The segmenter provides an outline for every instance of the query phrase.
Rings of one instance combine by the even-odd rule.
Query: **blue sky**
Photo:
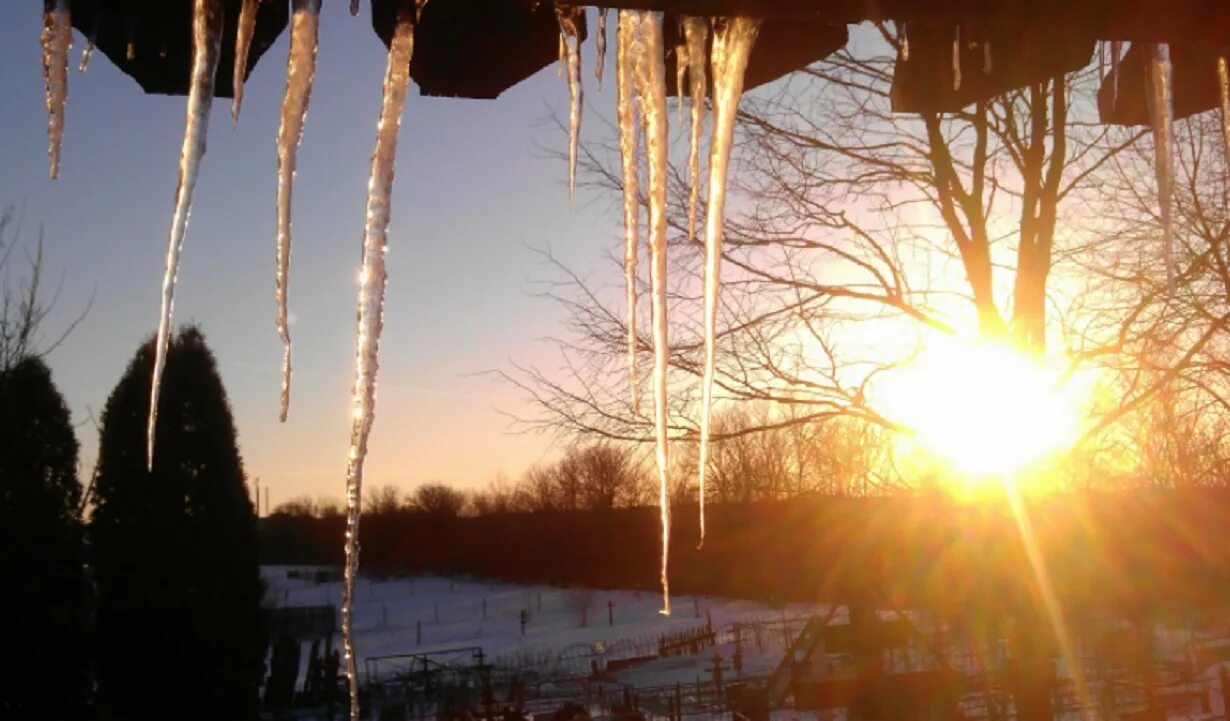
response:
[[[511,436],[501,410],[519,409],[516,393],[472,372],[505,366],[508,359],[551,364],[550,348],[537,339],[558,331],[559,309],[533,296],[534,280],[551,276],[534,249],[547,247],[580,271],[609,272],[603,258],[620,240],[619,218],[609,198],[579,192],[574,208],[566,203],[566,166],[543,149],[566,149],[566,136],[548,118],[567,114],[567,88],[552,66],[493,101],[422,98],[412,89],[403,121],[390,238],[388,293],[377,414],[367,478],[369,483],[411,486],[430,479],[479,486],[501,471],[513,475],[550,452],[547,438]],[[273,503],[300,494],[341,496],[348,439],[348,400],[352,376],[356,281],[369,160],[374,141],[385,55],[364,13],[353,19],[342,2],[325,2],[318,69],[295,185],[291,304],[296,371],[290,419],[277,423],[280,349],[273,322],[275,146],[277,118],[284,82],[287,33],[267,52],[248,80],[240,127],[231,129],[228,99],[215,104],[201,178],[196,193],[176,299],[176,321],[200,323],[214,349],[233,405],[248,473],[271,489]],[[84,76],[75,70],[85,40],[75,38],[59,181],[49,180],[39,43],[41,16],[38,3],[0,3],[0,204],[16,206],[25,218],[24,241],[33,242],[42,226],[48,272],[66,281],[49,330],[61,328],[94,296],[94,306],[76,332],[48,359],[79,426],[86,475],[98,450],[87,411],[98,413],[137,346],[156,328],[159,290],[184,122],[184,97],[146,96],[99,53]],[[592,78],[593,43],[584,44],[588,137],[601,137],[614,105],[611,82],[598,92]]]

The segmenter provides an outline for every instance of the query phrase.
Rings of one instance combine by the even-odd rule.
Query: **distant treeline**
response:
[[[707,541],[698,549],[697,507],[683,504],[672,511],[671,591],[782,601],[833,601],[869,597],[883,606],[924,607],[961,617],[973,603],[984,611],[1035,600],[1034,567],[1021,540],[1020,527],[1007,502],[964,503],[928,496],[876,498],[822,497],[709,505]],[[1109,605],[1128,616],[1151,609],[1221,610],[1230,589],[1230,488],[1135,490],[1058,496],[1030,502],[1028,515],[1050,578],[1069,613]],[[462,573],[511,581],[650,590],[658,587],[659,511],[650,507],[489,514],[476,517],[434,514],[404,506],[364,515],[361,531],[362,563],[368,572]],[[263,563],[340,564],[344,521],[338,514],[319,517],[278,513],[261,521],[261,550]]]

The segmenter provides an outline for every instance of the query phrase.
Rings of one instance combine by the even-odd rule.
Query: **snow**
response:
[[[567,588],[418,576],[381,581],[362,577],[355,588],[354,631],[359,669],[370,659],[397,654],[424,653],[478,645],[496,666],[514,659],[568,650],[593,650],[598,643],[612,656],[635,640],[655,646],[659,635],[694,629],[710,620],[720,643],[696,654],[663,657],[610,672],[615,681],[643,687],[708,680],[714,651],[722,654],[729,679],[735,678],[729,667],[735,644],[725,631],[737,623],[786,621],[797,631],[809,616],[826,612],[824,605],[798,603],[775,606],[761,602],[704,596],[679,596],[672,599],[676,612],[669,617],[658,614],[660,598],[654,593],[622,590],[591,590],[587,626],[581,626],[578,602],[587,592]],[[292,607],[337,605],[342,593],[341,582],[316,583],[309,579],[287,579],[288,566],[267,566],[261,570],[270,587],[267,596],[278,606]],[[784,635],[770,631],[763,634],[758,645],[749,633],[744,645],[744,677],[769,674],[780,660],[784,649]],[[530,612],[524,637],[520,630],[520,611]],[[421,623],[422,644],[416,643],[416,623]],[[612,602],[614,623],[608,624],[608,602]],[[581,661],[579,669],[588,669],[588,661]]]

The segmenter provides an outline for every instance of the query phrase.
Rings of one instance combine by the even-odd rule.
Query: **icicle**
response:
[[[683,18],[684,34],[688,48],[691,114],[690,155],[689,153],[690,187],[688,227],[688,241],[696,241],[696,219],[699,190],[700,139],[702,133],[708,82],[706,75],[706,47],[710,21],[706,18],[688,16]]]
[[[67,96],[67,75],[68,55],[72,41],[72,30],[69,0],[44,0],[44,26],[41,36],[43,69],[46,103],[49,119],[48,127],[50,167],[49,174],[52,179],[58,178],[60,150],[63,132],[65,107]]]
[[[690,64],[689,58],[688,47],[686,40],[682,40],[676,45],[675,52],[676,78],[677,104],[677,117],[678,121],[682,126],[684,114],[684,80]]]
[[[583,90],[582,86],[580,45],[577,22],[584,12],[584,7],[556,4],[556,14],[567,65],[570,106],[569,117],[570,124],[569,135],[569,203],[573,202],[575,190],[576,165],[578,153],[582,116]]]
[[[1173,197],[1174,150],[1173,145],[1173,106],[1171,65],[1168,45],[1163,43],[1149,45],[1149,69],[1147,74],[1149,83],[1149,108],[1153,133],[1159,207],[1163,233],[1163,257],[1166,269],[1168,287],[1173,288],[1175,269],[1172,211]]]
[[[1227,166],[1230,167],[1230,72],[1228,68],[1226,55],[1218,56],[1218,67],[1223,136]]]
[[[129,17],[126,21],[126,60],[130,62],[135,59],[135,19]]]
[[[1097,41],[1098,51],[1098,72],[1099,82],[1106,76],[1106,43],[1102,41]]]
[[[599,89],[601,89],[602,83],[605,60],[607,39],[606,37],[607,29],[607,19],[608,9],[604,7],[598,7],[598,24],[597,35],[595,39],[596,48],[595,69],[594,67],[595,77]]]
[[[637,349],[638,337],[636,307],[637,303],[636,274],[638,255],[639,195],[636,151],[637,139],[634,80],[631,62],[632,54],[632,22],[622,22],[623,10],[617,16],[616,49],[616,67],[617,121],[619,130],[623,196],[623,206],[625,237],[625,250],[624,265],[626,289],[628,335],[627,343],[629,378],[633,415],[640,415],[637,370]]]
[[[1119,70],[1121,58],[1121,41],[1111,41],[1111,64],[1112,86],[1112,108],[1117,107],[1117,103],[1119,82]]]
[[[95,45],[92,40],[87,40],[87,44],[83,51],[78,68],[79,73],[86,73],[88,70],[89,64]]]
[[[362,480],[369,435],[373,423],[380,333],[382,329],[386,279],[385,258],[398,133],[409,82],[409,70],[414,44],[413,4],[407,0],[400,6],[389,50],[376,144],[373,154],[366,206],[366,219],[359,292],[353,422],[347,474],[347,517],[342,615],[343,642],[350,697],[350,719],[356,721],[359,717],[358,675],[353,636],[353,609],[359,560],[359,530]]]
[[[956,91],[960,89],[962,80],[961,73],[960,33],[960,28],[958,25],[954,30],[954,38],[952,44],[952,61],[953,83],[953,90]]]
[[[990,74],[992,71],[992,56],[991,41],[987,38],[983,43],[983,74]]]
[[[260,0],[243,0],[239,16],[236,34],[234,63],[233,68],[233,97],[231,110],[233,125],[237,125],[243,99],[243,93],[250,47],[254,32],[258,7]]]
[[[705,541],[705,485],[717,337],[716,326],[722,252],[725,196],[727,175],[738,105],[742,92],[748,57],[759,31],[760,21],[738,16],[715,27],[711,56],[714,90],[713,96],[714,118],[710,153],[707,213],[706,219],[704,301],[705,351],[699,455],[700,522],[700,543]]]
[[[100,15],[96,13],[88,36],[86,46],[83,50],[78,68],[79,73],[84,73],[88,71],[89,63],[96,45],[96,41],[99,23]]]
[[[649,209],[648,227],[651,257],[650,274],[651,278],[654,351],[654,414],[656,438],[656,456],[660,490],[660,515],[662,535],[661,580],[663,595],[662,615],[671,615],[668,572],[670,519],[668,488],[667,377],[669,354],[667,311],[666,205],[668,144],[665,71],[661,13],[650,11],[620,11],[621,24],[630,23],[632,27],[631,59],[646,147]]]
[[[900,29],[900,54],[903,62],[909,62],[910,50],[908,34],[908,25],[903,23]]]
[[[563,32],[561,31],[558,38],[558,50],[557,73],[557,77],[564,77],[567,53],[566,48],[566,41]]]
[[[356,16],[359,14],[360,6],[360,0],[351,0],[349,9],[351,16]]]
[[[313,82],[317,55],[319,18],[321,0],[294,0],[287,68],[287,81],[282,105],[277,144],[278,168],[277,197],[277,267],[275,293],[277,308],[276,324],[283,347],[282,382],[279,419],[285,423],[289,409],[291,373],[291,342],[289,333],[287,304],[289,263],[291,248],[291,203],[297,152],[301,139]]]
[[[175,284],[193,196],[201,161],[205,153],[208,123],[214,95],[214,82],[220,53],[223,13],[223,0],[194,0],[193,17],[193,57],[186,114],[186,124],[180,157],[179,175],[169,236],[162,292],[160,319],[158,328],[147,430],[147,464],[152,470],[159,395],[171,328]]]

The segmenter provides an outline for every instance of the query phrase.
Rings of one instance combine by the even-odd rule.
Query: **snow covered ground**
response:
[[[673,596],[674,615],[666,617],[659,614],[661,599],[657,593],[615,590],[588,590],[430,577],[383,580],[361,578],[356,592],[355,637],[360,670],[368,659],[390,655],[434,652],[463,647],[481,647],[488,661],[499,665],[557,656],[588,669],[590,659],[635,655],[631,649],[656,649],[658,636],[695,629],[709,622],[717,633],[719,644],[695,654],[669,657],[630,666],[610,674],[619,682],[640,686],[709,680],[714,651],[721,653],[729,681],[734,675],[730,668],[735,645],[728,632],[736,623],[755,624],[761,629],[756,638],[749,630],[744,639],[743,675],[768,675],[780,660],[786,644],[783,627],[798,630],[809,616],[826,611],[820,604],[774,604],[713,597]],[[304,567],[270,566],[262,569],[269,586],[266,602],[278,606],[341,606],[341,583],[288,578],[288,571]],[[522,610],[528,618],[523,636],[521,628]],[[587,605],[585,624],[580,608]],[[340,649],[340,636],[333,645]]]

